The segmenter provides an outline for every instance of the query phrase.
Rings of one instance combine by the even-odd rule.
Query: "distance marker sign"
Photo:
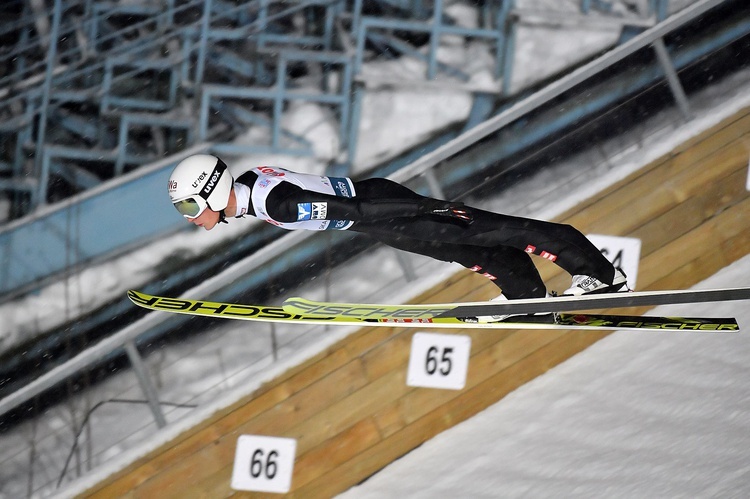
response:
[[[236,490],[283,493],[290,491],[296,448],[296,439],[251,435],[242,435],[238,438],[231,483],[231,487]]]
[[[602,253],[614,266],[619,267],[624,271],[627,276],[628,285],[630,289],[637,289],[637,280],[641,249],[641,240],[636,238],[616,236],[598,235],[589,235],[588,238],[599,248]]]
[[[427,333],[416,333],[413,337],[407,376],[407,386],[413,386],[459,390],[464,387],[466,381],[471,343],[470,336]]]

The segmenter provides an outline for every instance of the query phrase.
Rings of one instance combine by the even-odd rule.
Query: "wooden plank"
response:
[[[727,252],[723,251],[723,242],[727,241],[738,242],[747,240],[739,237],[747,232],[750,218],[750,197],[724,211],[688,233],[670,242],[641,261],[639,280],[643,278],[645,286],[652,286],[656,289],[663,285],[663,277],[670,276],[670,283],[681,283],[675,289],[683,289],[711,275],[694,275],[678,271],[683,267],[696,260],[706,260],[699,268],[713,269],[712,274],[732,262]],[[734,254],[740,254],[749,248],[737,250]]]
[[[472,356],[465,388],[461,391],[422,389],[417,388],[407,392],[401,397],[386,401],[382,405],[374,414],[382,433],[386,435],[393,434],[423,415],[485,380],[525,357],[531,352],[539,349],[563,336],[566,332],[558,331],[540,331],[528,330],[514,332],[503,340],[495,343]]]
[[[339,368],[342,363],[351,361],[352,356],[347,345],[356,344],[355,351],[363,347],[362,343],[370,343],[373,336],[365,334],[359,334],[354,337],[354,342],[347,341],[342,345],[318,356],[323,358],[317,362],[307,363],[307,370],[297,370],[296,374],[272,389],[262,393],[260,397],[253,398],[248,404],[238,408],[234,408],[230,414],[222,416],[219,420],[208,421],[210,431],[191,435],[188,442],[190,446],[178,445],[166,452],[171,454],[194,453],[203,447],[215,444],[223,432],[235,431],[242,423],[269,409],[275,405],[287,400],[297,391],[301,390],[320,377],[330,374],[332,368]],[[172,460],[172,455],[162,454],[166,461]],[[150,470],[145,470],[147,475]]]
[[[314,477],[316,478],[335,468],[363,450],[372,446],[379,438],[376,430],[371,420],[365,418],[347,430],[314,449],[305,456],[297,455],[292,480],[292,493],[284,497],[294,497],[294,491],[302,487]],[[199,497],[203,498],[228,497],[279,497],[279,494],[269,494],[232,491],[230,485],[232,466],[228,464],[217,473],[202,480],[189,490],[181,497]]]
[[[360,454],[367,449],[382,441],[376,424],[370,417],[362,420],[346,431],[329,440],[296,460],[292,484],[295,489],[303,488],[307,484],[330,472]]]
[[[294,393],[298,392],[321,376],[326,375],[352,358],[346,350],[334,350],[329,355],[321,354],[317,356],[318,362],[305,363],[306,367],[315,366],[312,370],[303,370],[300,366],[293,370],[296,374],[277,384],[268,384],[266,388],[258,390],[252,397],[250,402],[242,401],[236,403],[179,436],[162,448],[153,451],[133,464],[129,472],[123,471],[113,475],[88,492],[92,494],[101,488],[102,497],[112,497],[138,486],[158,471],[167,470],[172,462],[180,460],[182,455],[189,455],[197,452],[201,449],[211,445],[224,434],[232,431],[243,422],[287,399]]]
[[[406,385],[406,374],[410,347],[408,343],[394,341],[395,349],[387,348],[367,352],[367,357],[376,356],[388,359],[388,362],[380,363],[381,369],[377,371],[377,375],[369,374],[370,383],[290,430],[286,435],[298,439],[298,453],[304,453],[309,446],[305,443],[310,440],[316,443],[325,436],[330,437],[350,426],[360,417],[378,412],[388,399],[396,400],[415,389]],[[495,332],[485,331],[473,331],[473,352],[484,350],[486,345],[495,345],[504,338],[512,335],[510,331]],[[399,362],[391,362],[394,354],[399,358]],[[413,333],[402,336],[410,340]],[[367,365],[367,358],[362,360]],[[382,367],[388,365],[388,370]]]
[[[369,380],[373,381],[395,369],[400,369],[408,365],[413,335],[419,331],[411,329],[400,329],[396,328],[389,341],[362,353],[362,360]],[[478,330],[444,329],[437,331],[431,331],[427,323],[423,330],[427,332],[434,332],[440,334],[452,334],[470,337],[472,342],[472,352],[476,352],[513,334],[513,330]]]
[[[362,358],[364,369],[368,378],[371,382],[376,380],[397,368],[407,363],[409,355],[411,342],[414,332],[413,330],[399,329],[394,331],[394,335],[390,336],[389,341],[383,343],[363,353]]]
[[[489,378],[473,389],[463,391],[449,402],[358,454],[331,471],[298,489],[294,489],[289,497],[330,497],[347,489],[382,468],[384,464],[393,461],[446,429],[469,418],[548,369],[575,354],[607,334],[605,333],[583,334],[579,332],[573,335],[567,335],[547,344],[544,348],[537,350],[498,374]],[[494,397],[477,396],[488,392],[493,393]]]
[[[621,190],[625,186],[641,176],[646,175],[670,161],[695,147],[702,148],[707,152],[718,150],[728,143],[748,134],[750,130],[750,107],[741,110],[727,120],[725,120],[706,131],[688,139],[668,153],[654,160],[629,176],[585,200],[563,214],[561,218],[565,219],[581,211],[589,211],[593,205]],[[692,157],[700,160],[700,155]],[[721,137],[714,137],[714,135],[721,135]]]
[[[298,457],[304,455],[327,440],[346,431],[362,419],[372,416],[387,401],[399,397],[414,389],[406,385],[406,374],[404,369],[398,369],[392,371],[328,407],[311,417],[284,431],[284,436],[297,439],[297,451]]]
[[[750,121],[747,120],[750,118],[750,107],[746,107],[737,111],[737,112],[695,136],[687,139],[675,147],[671,153],[675,155],[685,151],[694,147],[698,144],[713,137],[718,135],[725,136],[731,140],[741,135],[747,134],[750,129]]]
[[[661,168],[639,177],[624,185],[621,189],[592,206],[590,211],[577,213],[569,218],[568,223],[587,233],[600,233],[616,235],[624,235],[636,229],[646,221],[659,216],[683,202],[700,193],[709,185],[730,175],[743,166],[747,168],[747,150],[742,142],[736,141],[717,151],[708,157],[712,167],[708,168],[702,163],[698,162],[677,166],[676,161],[668,162]]]
[[[644,257],[661,248],[671,240],[686,234],[711,218],[747,198],[748,194],[743,184],[747,173],[738,171],[731,175],[706,184],[704,189],[677,206],[661,215],[650,220],[628,235],[640,239],[642,243],[641,254]]]
[[[354,359],[335,371],[309,386],[306,390],[294,394],[267,410],[249,419],[235,418],[231,426],[225,426],[221,432],[212,431],[212,435],[219,434],[207,444],[193,450],[189,453],[182,452],[168,463],[159,475],[150,477],[138,486],[139,493],[158,495],[159,490],[182,491],[189,490],[194,484],[222,467],[225,462],[233,460],[236,438],[241,434],[257,434],[268,435],[283,434],[284,429],[315,414],[338,399],[366,384],[366,379],[359,361]],[[332,390],[331,386],[339,387],[339,390]]]
[[[705,244],[708,248],[702,253],[685,259],[672,267],[670,272],[665,272],[652,284],[655,288],[670,289],[674,286],[684,285],[685,281],[689,279],[699,281],[707,278],[738,259],[750,253],[750,200],[746,200],[742,204],[732,208],[701,231],[697,230],[685,236],[681,244]],[[674,242],[658,254],[659,259],[651,264],[656,265],[670,258],[679,248],[679,243]],[[714,237],[713,241],[705,241],[706,237]],[[728,233],[726,237],[720,236],[722,232]]]
[[[470,391],[489,378],[493,377],[521,361],[533,353],[543,349],[550,344],[570,334],[566,331],[526,330],[516,332],[505,340],[495,344],[481,352],[471,358],[470,367],[465,388],[460,391],[444,391],[441,397],[435,397],[432,390],[423,389],[410,392],[400,402],[403,420],[410,423],[422,417],[429,412],[466,391]],[[476,391],[475,396],[480,398],[487,396],[492,400],[498,400],[491,394],[483,394]]]
[[[750,131],[750,108],[746,108],[735,114],[736,119],[729,121],[725,121],[709,130],[702,133],[697,137],[693,139],[689,139],[674,149],[674,155],[680,156],[691,151],[691,154],[702,151],[708,153],[722,148],[741,137],[746,137]],[[697,158],[702,161],[705,156],[699,156]]]

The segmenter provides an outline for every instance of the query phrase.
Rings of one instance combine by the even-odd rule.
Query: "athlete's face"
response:
[[[219,221],[220,217],[220,213],[216,211],[211,210],[210,208],[206,208],[201,214],[194,218],[187,218],[188,221],[200,227],[202,227],[206,230],[210,230],[216,226]]]

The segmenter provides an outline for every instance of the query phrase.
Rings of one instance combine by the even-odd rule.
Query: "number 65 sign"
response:
[[[296,439],[249,435],[241,435],[238,439],[232,476],[231,487],[236,490],[244,490],[283,493],[288,492],[291,486],[291,481],[296,448]]]
[[[407,386],[413,386],[459,390],[465,386],[471,342],[471,338],[466,336],[426,333],[417,333],[413,335],[407,378]]]

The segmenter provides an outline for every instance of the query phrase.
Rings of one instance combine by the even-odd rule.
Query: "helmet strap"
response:
[[[222,209],[219,213],[220,217],[218,223],[223,223],[228,224],[228,221],[226,220],[225,211],[223,210]]]

